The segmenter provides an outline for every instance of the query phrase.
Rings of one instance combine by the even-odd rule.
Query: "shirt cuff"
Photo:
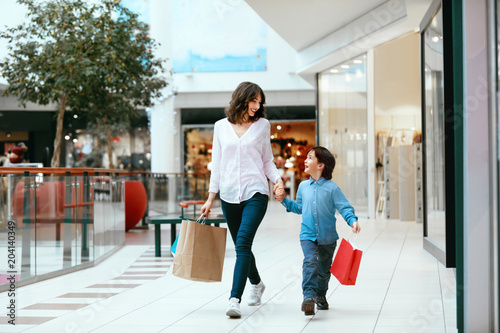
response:
[[[287,212],[291,212],[290,211],[288,208],[287,202],[291,199],[288,199],[286,196],[281,203],[281,204],[286,208]]]

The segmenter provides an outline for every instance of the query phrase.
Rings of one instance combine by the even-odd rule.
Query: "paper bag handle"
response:
[[[351,236],[354,235],[354,239],[357,239],[358,234],[353,232],[351,232],[348,237],[347,240],[353,247],[353,248],[357,248],[354,244],[354,243],[355,242],[351,241]]]
[[[196,223],[205,224],[207,224],[207,216],[203,214],[201,214],[199,218],[196,221]]]

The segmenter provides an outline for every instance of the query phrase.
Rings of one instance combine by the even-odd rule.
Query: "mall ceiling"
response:
[[[246,0],[247,3],[281,36],[296,50],[300,51],[313,43],[317,41],[376,7],[388,0],[310,0],[306,1],[300,0]]]
[[[418,31],[420,22],[433,0],[307,0],[245,0],[265,22],[298,52],[298,58],[305,58],[309,61],[299,66],[298,73],[304,76],[323,71],[329,67],[349,59],[352,55],[346,55],[345,49],[338,46],[356,43],[360,55],[369,49],[410,32]],[[403,16],[398,16],[392,21],[390,15],[382,14],[394,8],[403,9]],[[311,51],[321,55],[318,59],[310,58]],[[371,29],[375,23],[380,29]],[[343,29],[350,23],[349,30]],[[369,31],[368,35],[362,34]]]

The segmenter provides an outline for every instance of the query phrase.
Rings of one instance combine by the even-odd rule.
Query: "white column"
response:
[[[169,173],[180,172],[180,165],[181,161],[180,156],[180,114],[174,108],[173,80],[170,74],[172,67],[172,56],[173,52],[172,41],[172,1],[151,0],[150,12],[151,20],[151,37],[159,44],[156,50],[156,57],[169,60],[163,65],[166,71],[163,75],[166,79],[169,85],[162,91],[164,97],[154,106],[150,108],[151,154],[151,171],[155,173]]]
[[[151,135],[151,171],[154,173],[174,173],[181,172],[180,167],[181,160],[180,155],[180,115],[174,108],[174,98],[172,95],[150,110],[150,119],[151,123],[150,127]]]
[[[464,151],[464,262],[464,332],[493,332],[492,298],[494,297],[491,284],[492,278],[492,252],[491,239],[492,221],[491,206],[498,203],[492,202],[491,187],[497,185],[491,183],[492,165],[490,158],[494,155],[490,134],[491,122],[490,93],[495,94],[495,88],[487,81],[494,67],[488,61],[489,46],[488,35],[488,0],[464,0],[463,14],[464,18],[464,80],[465,114],[463,123],[465,144]]]
[[[372,48],[367,52],[366,67],[367,89],[367,142],[368,148],[367,152],[368,164],[367,162],[368,170],[368,217],[371,219],[376,219],[376,198],[377,184],[375,174],[376,176],[376,161],[375,152],[376,148],[375,119],[374,85],[374,52]]]

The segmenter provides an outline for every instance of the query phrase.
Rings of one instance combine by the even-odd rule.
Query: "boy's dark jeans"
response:
[[[221,200],[221,207],[233,240],[235,244],[236,254],[236,260],[233,278],[233,283],[230,297],[235,297],[241,300],[247,278],[249,279],[252,284],[258,284],[261,280],[255,263],[255,259],[251,249],[254,237],[261,222],[266,212],[268,204],[268,196],[257,192],[253,197],[238,204],[232,204]]]
[[[337,242],[326,245],[318,245],[317,241],[301,240],[301,246],[304,254],[302,278],[302,289],[304,298],[309,297],[314,298],[317,296],[325,296],[328,289],[328,285],[331,275],[330,270],[333,260],[333,256]]]

